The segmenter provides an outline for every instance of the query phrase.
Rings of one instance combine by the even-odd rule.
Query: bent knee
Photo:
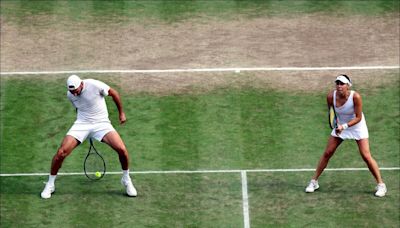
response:
[[[63,159],[69,155],[70,153],[71,152],[61,147],[57,150],[56,156],[54,156],[58,159]]]
[[[128,152],[125,146],[121,146],[114,149],[118,152],[118,154],[128,155]]]
[[[112,148],[120,155],[128,155],[128,152],[126,146],[122,143],[123,144],[114,145]]]

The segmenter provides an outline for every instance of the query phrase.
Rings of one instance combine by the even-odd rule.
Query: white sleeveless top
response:
[[[354,109],[354,100],[353,102],[354,91],[352,90],[349,97],[345,103],[342,106],[338,107],[336,105],[336,89],[333,94],[333,100],[334,108],[336,112],[338,119],[339,124],[343,124],[348,123],[348,122],[356,117]],[[342,139],[353,139],[357,140],[364,139],[369,137],[368,130],[363,112],[362,114],[362,118],[360,122],[355,125],[352,126],[347,129],[342,131],[341,135],[336,135],[335,130],[335,129],[332,130],[331,135],[335,137],[338,137]]]

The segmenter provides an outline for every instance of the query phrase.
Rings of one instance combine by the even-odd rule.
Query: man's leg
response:
[[[122,170],[128,170],[129,168],[129,155],[125,145],[120,136],[116,131],[112,131],[108,133],[103,137],[102,141],[107,144],[111,147],[118,153],[120,162]]]
[[[51,169],[48,182],[47,182],[45,187],[41,194],[41,197],[46,199],[51,197],[51,195],[55,190],[55,181],[58,171],[61,167],[64,160],[67,156],[71,154],[72,150],[78,146],[80,142],[73,137],[69,135],[67,135],[63,140],[60,147],[58,149],[52,160]]]
[[[137,192],[135,188],[132,183],[131,179],[129,175],[129,155],[125,145],[120,136],[116,131],[110,131],[112,132],[108,132],[103,138],[102,141],[107,144],[111,147],[118,153],[120,162],[121,163],[121,167],[123,171],[123,176],[121,180],[121,183],[126,187],[126,191],[128,196],[137,196]]]
[[[61,167],[64,160],[68,155],[70,155],[73,150],[74,149],[81,143],[73,137],[69,135],[67,135],[63,140],[63,141],[61,145],[58,149],[56,154],[54,156],[52,161],[51,170],[51,175],[57,175],[58,171]]]

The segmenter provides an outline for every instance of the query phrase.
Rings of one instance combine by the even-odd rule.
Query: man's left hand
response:
[[[127,120],[124,112],[120,113],[119,117],[120,121],[120,124],[124,124]]]

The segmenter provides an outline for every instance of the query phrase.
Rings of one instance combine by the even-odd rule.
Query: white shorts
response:
[[[110,132],[115,130],[111,124],[112,123],[106,122],[102,122],[98,123],[74,123],[67,133],[67,135],[73,136],[76,139],[82,143],[84,141],[89,137],[101,141],[106,134]]]

